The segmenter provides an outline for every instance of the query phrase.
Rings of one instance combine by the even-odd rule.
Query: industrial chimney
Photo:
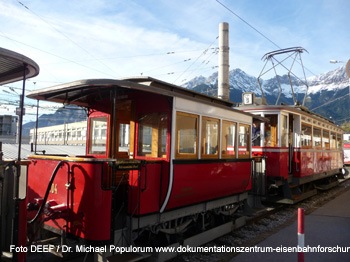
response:
[[[224,22],[225,23],[220,23],[219,28],[219,60],[218,81],[218,97],[221,99],[229,101],[229,24]]]

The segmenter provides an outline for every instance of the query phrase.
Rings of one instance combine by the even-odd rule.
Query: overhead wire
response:
[[[321,105],[310,109],[310,110],[314,110],[313,111],[318,109],[329,104],[334,102],[345,98],[349,98],[349,94],[346,94],[346,95],[339,97],[335,99],[329,101]]]
[[[252,29],[264,38],[275,46],[279,49],[282,49],[279,45],[272,40],[261,32],[261,31],[256,28],[232,10],[220,1],[219,0],[215,0],[215,1],[231,13],[235,16]],[[304,68],[308,71],[313,75],[317,75],[311,71],[311,70],[304,66]],[[298,60],[297,62],[299,63]]]
[[[100,63],[107,68],[112,72],[117,75],[118,75],[115,71],[106,64],[101,61],[102,60],[96,59],[96,57],[94,55],[87,50],[72,39],[65,34],[50,23],[42,17],[18,0],[17,1],[17,2],[31,13],[37,17],[42,21],[47,24],[57,32],[63,36],[80,49],[84,51],[87,54],[95,59]]]
[[[191,65],[187,67],[185,71],[176,78],[173,82],[173,84],[188,71],[200,58],[206,54],[211,47],[217,40],[219,37],[217,36],[213,42],[209,45],[207,49],[206,49],[195,59]]]

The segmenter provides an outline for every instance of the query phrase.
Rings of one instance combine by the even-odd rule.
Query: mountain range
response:
[[[346,73],[344,65],[332,71],[315,76],[307,78],[306,81],[309,87],[305,104],[309,109],[334,121],[338,124],[350,119],[349,78]],[[256,77],[252,76],[238,68],[230,71],[229,76],[230,90],[229,95],[230,101],[237,103],[241,103],[242,97],[242,93],[247,92],[254,92],[257,97],[261,97],[261,90],[258,84]],[[268,104],[275,105],[280,91],[278,83],[279,79],[282,91],[278,103],[282,103],[294,105],[289,79],[287,75],[275,77],[266,80],[260,79],[263,92]],[[218,73],[214,72],[211,76],[207,77],[200,76],[196,77],[181,86],[199,92],[216,96],[218,83]],[[306,85],[298,78],[291,76],[291,80],[295,95],[297,101],[303,102],[306,90]]]
[[[349,78],[346,74],[345,69],[345,65],[335,70],[308,78],[307,81],[309,88],[305,106],[311,110],[336,122],[336,124],[340,124],[350,119],[350,107]],[[254,92],[257,97],[261,96],[261,91],[256,77],[252,76],[237,68],[230,71],[229,77],[230,85],[230,101],[237,103],[241,103],[242,99],[242,93],[247,92]],[[44,114],[39,117],[39,127],[43,127],[86,120],[86,112],[81,108],[73,106],[66,106],[66,108],[58,109],[54,114]],[[208,77],[198,76],[185,83],[182,87],[217,97],[218,76],[217,72]],[[264,95],[268,104],[275,105],[280,89],[276,77],[265,80],[260,79]],[[288,75],[278,76],[282,92],[278,103],[293,104],[292,93]],[[303,101],[306,89],[305,85],[297,78],[291,76],[292,83],[296,99],[301,102]],[[35,122],[29,122],[23,126],[23,131],[24,135],[29,135],[30,129],[35,127]]]

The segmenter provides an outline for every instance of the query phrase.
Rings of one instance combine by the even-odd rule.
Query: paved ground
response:
[[[46,154],[57,154],[78,155],[84,155],[85,153],[85,144],[84,146],[80,145],[37,145],[37,151],[40,155],[44,149]],[[3,158],[4,159],[17,159],[18,157],[18,144],[2,144]],[[33,152],[31,152],[31,148],[30,144],[22,144],[21,151],[21,158],[27,158],[27,156],[33,154]]]
[[[310,214],[305,216],[305,247],[309,246],[317,249],[319,246],[320,252],[312,252],[305,253],[305,261],[313,261],[322,262],[335,261],[339,262],[344,261],[350,262],[350,189],[344,193],[320,208]],[[267,247],[280,248],[296,247],[298,242],[297,233],[297,220],[295,222],[273,235],[272,235],[257,245],[263,249]],[[246,262],[257,261],[261,262],[268,261],[283,261],[287,262],[291,261],[295,262],[298,261],[298,254],[294,252],[277,252],[275,251],[271,253],[265,252],[259,252],[241,253],[229,261],[232,262]],[[348,252],[321,252],[324,248],[332,248],[333,251],[340,250],[342,246]]]

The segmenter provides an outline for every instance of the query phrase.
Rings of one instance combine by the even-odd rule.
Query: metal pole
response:
[[[304,262],[304,254],[303,250],[305,245],[304,238],[304,224],[305,226],[304,219],[304,209],[302,208],[298,208],[298,249],[302,250],[300,251],[298,251],[298,262]]]
[[[23,83],[22,94],[20,97],[20,106],[19,123],[19,142],[18,157],[18,161],[22,160],[21,159],[21,152],[22,134],[23,117],[24,111],[24,102],[25,86],[26,76],[27,64],[24,64],[23,71]]]
[[[37,150],[37,141],[38,137],[37,139],[38,125],[38,120],[39,104],[39,100],[37,100],[37,106],[36,121],[35,136],[35,143],[34,154],[36,154]]]

